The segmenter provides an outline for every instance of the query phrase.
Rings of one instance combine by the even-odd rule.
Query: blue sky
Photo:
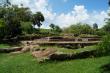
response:
[[[65,0],[67,1],[61,0],[49,0],[49,3],[52,7],[54,12],[59,13],[63,13],[61,12],[67,13],[73,9],[74,5],[84,5],[85,7],[89,12],[94,11],[98,11],[107,10],[108,8],[108,0]]]
[[[18,5],[23,4],[25,8],[26,7],[29,7],[32,11],[34,13],[38,11],[41,11],[43,14],[45,18],[45,22],[43,22],[43,24],[42,28],[48,28],[51,23],[53,23],[61,27],[67,27],[74,24],[81,22],[82,23],[86,23],[92,26],[95,22],[96,23],[101,27],[105,24],[104,19],[108,17],[107,13],[108,9],[108,0],[10,0],[12,4],[14,4]]]

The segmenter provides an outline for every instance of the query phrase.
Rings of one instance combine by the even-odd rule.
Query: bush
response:
[[[108,35],[107,35],[104,37],[103,38],[101,43],[99,43],[98,48],[98,52],[99,52],[103,55],[107,54],[105,55],[110,54],[110,34]]]
[[[88,37],[87,38],[89,37],[94,38],[99,38],[99,36],[97,35],[86,34],[82,34],[78,36],[82,38]]]
[[[104,29],[100,29],[96,31],[95,30],[94,35],[102,36],[106,35],[106,31],[102,30]]]

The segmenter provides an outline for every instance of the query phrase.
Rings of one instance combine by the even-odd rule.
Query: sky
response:
[[[66,13],[72,10],[75,5],[84,5],[86,9],[90,12],[91,11],[97,10],[98,11],[107,10],[108,6],[107,4],[108,0],[99,0],[101,1],[97,0],[49,0],[49,2],[54,10],[52,10],[58,13],[62,13],[62,12]]]
[[[80,22],[82,23],[86,23],[92,26],[95,23],[97,23],[99,27],[101,27],[105,24],[104,19],[108,17],[107,15],[108,7],[108,0],[10,0],[12,4],[16,4],[18,5],[23,4],[25,8],[26,7],[29,7],[32,11],[34,13],[38,11],[41,11],[43,14],[45,18],[45,22],[41,23],[43,24],[42,28],[49,28],[49,25],[52,23],[57,25],[61,27],[61,28],[65,27],[69,27],[70,25],[75,24]]]

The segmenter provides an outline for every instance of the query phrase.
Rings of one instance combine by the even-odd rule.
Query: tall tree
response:
[[[32,14],[31,10],[30,9],[26,7],[27,8],[21,7],[20,8],[16,5],[13,5],[13,8],[16,10],[14,10],[18,16],[18,18],[21,20],[19,21],[28,22],[31,20]]]
[[[3,19],[0,19],[0,40],[4,38],[5,38],[5,37],[7,34],[7,28]]]
[[[49,27],[50,25],[51,31],[53,34],[58,34],[62,32],[62,29],[58,26],[54,24],[50,24]]]
[[[6,12],[4,15],[3,20],[4,18],[5,24],[6,26],[8,31],[7,34],[8,35],[7,38],[12,38],[17,36],[21,34],[21,24],[20,20],[18,16],[19,16],[16,12],[16,8],[12,7],[8,7],[10,8],[5,8]]]
[[[5,0],[4,7],[8,7],[12,4],[11,3],[9,0]]]
[[[103,28],[106,32],[110,33],[110,18],[107,18],[106,21],[106,26],[105,24]],[[109,8],[110,6],[110,0],[108,2]],[[108,16],[110,17],[110,12],[108,12]]]
[[[108,1],[108,5],[110,6],[110,0]]]
[[[98,29],[98,24],[96,23],[93,24],[93,29],[96,29],[94,30]]]
[[[32,21],[34,26],[37,25],[39,29],[41,27],[42,23],[40,23],[45,21],[45,19],[42,13],[40,12],[35,12],[37,13],[33,15],[33,17]]]
[[[52,24],[49,25],[49,26],[53,31],[55,27],[55,24],[52,23]]]

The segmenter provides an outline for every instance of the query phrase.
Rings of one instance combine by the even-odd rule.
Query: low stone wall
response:
[[[79,42],[82,41],[87,41],[85,42],[90,41],[100,41],[102,39],[100,38],[49,38],[47,39],[51,42],[52,41],[74,41],[72,42],[79,41]],[[45,40],[47,40],[46,38]]]
[[[67,54],[63,53],[58,53],[54,50],[50,49],[49,50],[45,51],[47,50],[41,51],[36,51],[31,54],[36,58],[37,58],[38,62],[43,62],[47,59],[52,61],[56,60],[54,61],[59,61],[70,60],[77,59],[90,58],[96,57],[97,53],[96,55],[97,50],[87,51],[86,51],[79,53],[68,54],[70,53]],[[52,50],[52,51],[51,52],[51,50]]]
[[[79,59],[87,58],[92,57],[96,57],[96,51],[98,50],[94,50],[92,51],[87,51],[75,54],[53,54],[48,58],[51,60],[60,60],[58,61],[66,60]]]
[[[0,47],[0,53],[8,53],[17,51],[21,51],[22,47],[13,47],[11,48],[3,48],[1,49]]]

